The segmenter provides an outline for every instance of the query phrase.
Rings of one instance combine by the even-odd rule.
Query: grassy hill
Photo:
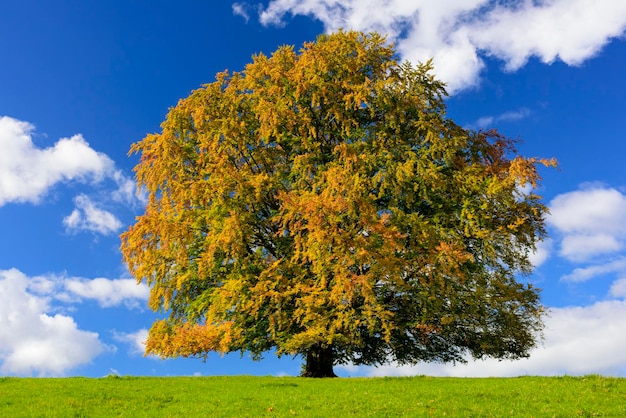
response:
[[[415,377],[409,378],[366,378],[310,379],[290,377],[259,377],[243,376],[221,377],[112,377],[103,378],[0,378],[0,417],[202,417],[357,417],[438,416],[531,417],[626,416],[626,379],[595,376],[577,377],[533,377],[480,379]]]

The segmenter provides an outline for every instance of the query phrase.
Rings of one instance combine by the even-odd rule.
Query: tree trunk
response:
[[[301,376],[306,377],[324,378],[325,377],[337,377],[333,371],[333,353],[332,346],[323,346],[316,344],[309,349],[306,354],[306,363]]]

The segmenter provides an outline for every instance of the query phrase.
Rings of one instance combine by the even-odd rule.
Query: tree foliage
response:
[[[150,196],[145,212],[122,236],[122,251],[132,275],[151,286],[149,306],[169,316],[152,324],[146,352],[164,356],[204,356],[210,352],[248,351],[256,359],[269,350],[306,358],[305,375],[332,375],[332,364],[365,364],[463,361],[468,354],[477,357],[517,358],[527,356],[540,332],[542,308],[538,290],[515,279],[531,271],[529,255],[543,236],[545,207],[536,194],[522,192],[525,186],[538,184],[537,164],[552,165],[552,161],[518,156],[513,141],[493,131],[467,131],[446,117],[444,85],[433,77],[431,63],[413,65],[398,62],[394,48],[376,33],[341,32],[321,36],[298,51],[286,45],[269,56],[258,54],[243,72],[224,72],[171,109],[158,134],[149,134],[130,150],[141,155],[135,175]]]

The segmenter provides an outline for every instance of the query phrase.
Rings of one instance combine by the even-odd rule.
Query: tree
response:
[[[513,141],[493,131],[476,132],[463,129],[446,117],[444,85],[433,77],[431,62],[415,66],[398,62],[394,49],[380,35],[341,31],[304,45],[300,51],[285,45],[269,56],[258,54],[243,72],[224,72],[170,109],[160,134],[149,134],[130,149],[142,155],[135,169],[138,182],[150,195],[145,212],[121,237],[123,255],[132,275],[151,286],[149,306],[169,315],[153,324],[147,342],[147,352],[163,356],[205,356],[211,352],[249,352],[256,360],[270,349],[281,355],[301,355],[305,360],[303,376],[334,376],[333,365],[349,363],[373,365],[393,361],[412,364],[422,361],[464,361],[468,354],[474,357],[524,358],[540,336],[543,309],[537,289],[516,279],[532,271],[529,255],[543,236],[545,207],[537,195],[521,191],[538,183],[537,165],[554,165],[553,161],[517,156]]]

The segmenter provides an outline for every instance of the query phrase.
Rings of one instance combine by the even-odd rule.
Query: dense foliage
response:
[[[517,282],[516,277],[530,272],[529,254],[544,235],[544,207],[536,194],[521,192],[539,181],[536,165],[553,162],[516,155],[513,142],[495,132],[466,131],[445,116],[444,85],[433,77],[431,63],[414,66],[398,63],[394,49],[377,34],[341,32],[322,36],[297,51],[285,45],[270,56],[257,55],[243,72],[218,73],[216,81],[195,91],[170,111],[159,134],[150,134],[131,148],[142,156],[135,170],[139,185],[148,189],[149,201],[144,214],[122,236],[122,251],[132,274],[151,285],[150,307],[170,313],[168,318],[152,324],[146,351],[163,356],[203,356],[210,352],[246,351],[257,357],[268,350],[306,357],[305,376],[329,376],[336,363],[375,364],[386,362],[461,361],[468,353],[475,357],[519,358],[535,345],[543,314],[537,289]]]

